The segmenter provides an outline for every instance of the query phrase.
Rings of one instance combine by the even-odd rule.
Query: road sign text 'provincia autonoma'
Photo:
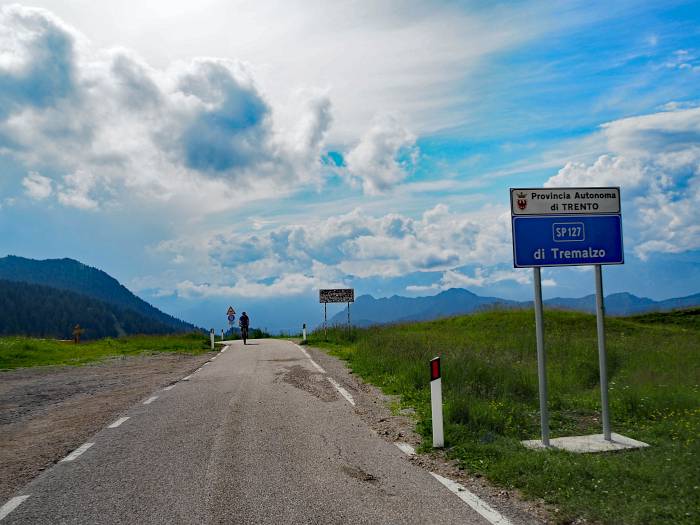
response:
[[[582,188],[510,189],[512,221],[514,267],[566,266],[600,264],[624,264],[624,258],[619,188]]]

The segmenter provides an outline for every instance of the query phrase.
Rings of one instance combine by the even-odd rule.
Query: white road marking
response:
[[[0,520],[4,519],[8,515],[27,499],[31,496],[29,495],[24,495],[20,496],[16,496],[11,499],[0,508]]]
[[[168,386],[162,389],[165,391],[168,391],[172,389],[177,385],[173,384]]]
[[[95,444],[91,442],[87,442],[89,443],[85,443],[61,460],[61,462],[68,462],[73,461]]]
[[[210,361],[212,361],[216,360],[218,356],[213,356],[215,357],[212,357]]]
[[[318,371],[322,373],[326,373],[324,369],[314,361],[305,349],[300,346],[295,344],[300,351],[309,359],[311,363]]]
[[[410,456],[412,456],[416,454],[415,448],[409,444],[405,443],[398,442],[394,444],[401,450],[401,451]]]
[[[131,418],[129,417],[122,417],[107,427],[108,428],[116,428],[129,419]]]
[[[210,362],[208,361],[206,362],[201,366],[206,366],[210,364]]]
[[[510,521],[490,506],[484,501],[464,487],[460,484],[432,472],[430,474],[479,514],[493,525],[513,525]]]
[[[327,377],[327,378],[340,394],[353,406],[355,406],[355,402],[351,394],[345,389],[336,381],[332,377]]]
[[[151,404],[154,401],[158,399],[159,396],[152,396],[143,402],[144,406],[145,405]]]
[[[189,381],[192,376],[193,375],[189,375],[185,377],[181,380],[184,381]]]

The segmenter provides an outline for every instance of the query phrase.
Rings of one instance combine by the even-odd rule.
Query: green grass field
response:
[[[519,440],[540,438],[534,318],[532,311],[496,311],[430,322],[355,330],[349,336],[343,329],[330,330],[328,342],[323,341],[323,331],[311,335],[309,342],[347,360],[354,371],[389,394],[400,394],[403,406],[413,406],[417,413],[417,429],[423,436],[425,449],[431,446],[428,361],[438,354],[442,359],[446,446],[448,455],[459,460],[462,467],[472,473],[484,475],[497,485],[518,489],[528,498],[542,498],[552,507],[552,516],[563,524],[577,517],[610,524],[700,524],[700,309],[606,320],[612,430],[652,445],[648,449],[606,454],[574,454],[561,451],[532,451],[521,447]],[[552,437],[601,433],[595,316],[577,313],[545,311],[545,335]]]
[[[201,354],[210,350],[209,336],[196,333],[161,336],[132,336],[120,338],[109,338],[84,342],[78,345],[69,342],[21,337],[8,337],[0,338],[0,370],[24,367],[55,365],[80,365],[105,359],[110,357],[168,352],[179,352],[191,354]]]

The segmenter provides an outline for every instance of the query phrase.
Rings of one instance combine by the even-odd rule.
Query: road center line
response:
[[[480,498],[464,487],[460,484],[432,472],[430,474],[479,514],[493,525],[513,525],[510,521]]]
[[[395,443],[395,444],[401,451],[410,456],[412,456],[416,454],[415,448],[409,444],[400,442]]]
[[[61,460],[61,462],[68,462],[73,461],[95,444],[93,442],[89,442],[85,443]]]
[[[4,519],[8,515],[27,499],[31,496],[29,495],[24,495],[20,496],[16,496],[11,499],[0,508],[0,520]]]
[[[147,405],[158,399],[159,396],[152,396],[143,402],[144,405]]]
[[[128,417],[122,417],[107,427],[108,428],[116,428],[129,419],[131,419]]]
[[[355,406],[355,402],[351,394],[345,389],[336,381],[330,377],[326,377],[329,381],[348,402],[353,406]]]
[[[322,373],[326,373],[324,369],[314,361],[305,349],[300,346],[295,344],[296,347],[309,359],[311,363],[318,371]]]

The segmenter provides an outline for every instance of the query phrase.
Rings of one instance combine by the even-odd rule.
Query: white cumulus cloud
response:
[[[510,257],[510,234],[507,210],[487,208],[473,212],[454,212],[444,205],[437,205],[416,218],[394,213],[374,217],[359,209],[341,215],[257,231],[225,231],[162,242],[157,249],[174,257],[184,254],[195,257],[199,270],[205,269],[210,281],[205,284],[186,283],[178,289],[178,293],[208,295],[225,292],[229,286],[235,288],[237,295],[266,296],[276,293],[295,294],[321,287],[346,285],[359,278],[393,278],[416,272],[445,272],[444,282],[464,285],[509,280],[522,281],[522,275],[503,271],[478,275],[471,281],[454,269],[467,264],[499,264]]]
[[[64,180],[56,194],[59,204],[85,209],[98,209],[107,201],[126,203],[139,200],[167,202],[194,213],[211,213],[236,206],[247,200],[278,197],[297,190],[299,183],[320,183],[324,141],[332,120],[332,104],[326,92],[308,90],[290,112],[296,125],[293,129],[277,125],[273,109],[258,86],[248,66],[234,59],[202,58],[160,69],[153,69],[135,53],[121,48],[96,49],[79,33],[44,10],[15,5],[0,7],[0,151],[30,171],[41,171],[55,180]],[[35,177],[26,179],[35,195],[51,196]],[[211,194],[225,197],[212,202]]]
[[[25,189],[25,193],[31,198],[35,200],[43,200],[48,198],[53,192],[53,182],[50,178],[43,176],[37,172],[32,171],[21,181]]]
[[[617,185],[621,187],[625,241],[643,259],[656,252],[679,253],[700,248],[700,108],[690,108],[623,119],[603,125],[603,131],[610,153],[600,156],[593,164],[569,163],[546,182],[546,186],[592,186]]]
[[[418,150],[415,144],[416,138],[403,127],[396,118],[389,116],[384,116],[376,119],[371,127],[363,136],[360,141],[348,154],[346,158],[347,170],[351,176],[360,180],[365,193],[374,195],[390,189],[405,179],[410,173],[411,168],[416,161]]]

